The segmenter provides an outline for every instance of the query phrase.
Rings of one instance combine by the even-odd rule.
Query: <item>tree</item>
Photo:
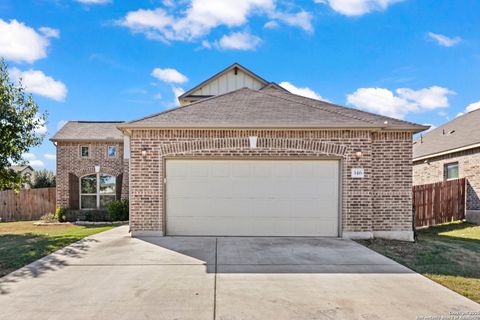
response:
[[[26,164],[22,158],[22,154],[29,151],[29,149],[38,145],[43,141],[44,134],[37,134],[38,130],[44,125],[47,115],[46,113],[39,114],[39,106],[36,104],[31,95],[27,95],[21,81],[18,86],[9,80],[8,67],[3,58],[0,61],[0,189],[20,189],[23,182],[27,181],[18,173],[8,168],[13,164]]]
[[[29,184],[31,188],[40,188],[55,187],[56,185],[56,178],[55,174],[51,171],[44,169],[43,170],[35,171],[30,179],[30,180]]]

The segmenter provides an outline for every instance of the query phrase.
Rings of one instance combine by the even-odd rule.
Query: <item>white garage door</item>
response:
[[[339,170],[339,162],[334,160],[295,161],[237,160],[166,160],[166,222],[168,235],[216,235],[239,236],[338,236]]]

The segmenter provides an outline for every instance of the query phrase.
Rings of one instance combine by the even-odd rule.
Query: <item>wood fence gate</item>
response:
[[[433,226],[439,224],[457,220],[461,220],[465,218],[466,202],[466,178],[465,178],[429,184],[413,186],[413,202],[415,213],[415,227]]]

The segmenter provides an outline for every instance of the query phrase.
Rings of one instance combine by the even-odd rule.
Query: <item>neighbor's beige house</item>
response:
[[[457,117],[451,121],[421,136],[414,141],[413,151],[414,177],[414,185],[426,184],[460,178],[467,178],[467,210],[476,211],[480,210],[480,110],[476,110]]]
[[[412,135],[427,128],[422,126],[292,94],[274,83],[267,81],[238,64],[234,64],[179,97],[180,107],[132,121],[119,123],[69,122],[52,139],[57,145],[58,205],[78,208],[101,207],[111,199],[122,197],[130,199],[130,228],[133,235],[312,236],[341,236],[349,238],[367,238],[378,237],[412,240]]]

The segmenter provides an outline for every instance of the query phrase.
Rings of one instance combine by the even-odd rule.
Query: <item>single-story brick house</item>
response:
[[[468,181],[467,184],[467,210],[480,210],[480,110],[475,110],[457,117],[451,121],[415,139],[413,148],[414,180],[414,185],[418,185],[431,183],[466,177]]]
[[[68,122],[52,139],[57,145],[57,205],[84,209],[101,207],[111,199],[122,197],[130,199],[130,228],[133,235],[312,236],[326,236],[356,238],[384,237],[412,241],[412,135],[427,127],[292,94],[274,83],[267,81],[238,64],[234,64],[178,97],[182,106],[129,122]]]

